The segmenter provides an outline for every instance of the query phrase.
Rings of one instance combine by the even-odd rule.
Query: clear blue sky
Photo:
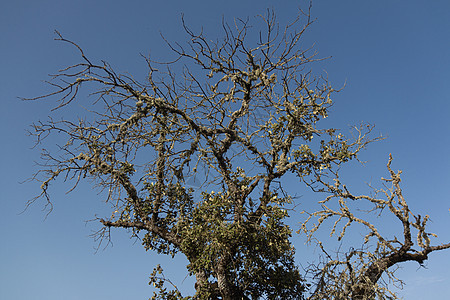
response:
[[[1,139],[0,208],[2,215],[0,222],[0,299],[43,299],[47,300],[104,299],[148,299],[153,289],[147,285],[149,274],[156,263],[165,263],[168,275],[175,275],[175,281],[183,291],[192,291],[192,280],[185,279],[185,262],[181,258],[172,263],[166,258],[145,252],[141,245],[128,238],[125,232],[113,231],[113,246],[94,254],[96,244],[89,236],[99,225],[85,222],[106,211],[95,193],[86,185],[66,196],[61,186],[53,189],[54,210],[44,221],[43,202],[37,203],[21,214],[26,201],[38,193],[38,184],[18,184],[29,177],[36,169],[33,163],[39,156],[38,151],[30,149],[34,141],[25,132],[30,123],[47,117],[52,101],[22,102],[16,98],[36,96],[51,90],[43,82],[47,75],[68,64],[77,62],[77,53],[67,45],[53,41],[55,29],[81,45],[91,58],[108,60],[118,71],[142,75],[147,70],[139,53],[150,54],[155,58],[165,57],[167,50],[160,37],[160,31],[171,40],[184,40],[180,17],[183,12],[188,24],[197,29],[203,26],[210,38],[220,37],[220,23],[223,15],[227,18],[254,16],[264,12],[267,7],[274,7],[281,21],[292,18],[300,1],[178,1],[77,1],[53,0],[31,1],[0,1],[0,95],[1,99],[0,122]],[[439,241],[450,241],[449,184],[450,104],[450,2],[446,0],[421,1],[380,0],[376,1],[318,0],[313,3],[312,16],[319,18],[306,36],[306,43],[314,44],[320,56],[333,58],[317,66],[327,72],[336,87],[346,82],[346,88],[335,97],[331,120],[344,129],[363,120],[377,125],[376,132],[388,136],[387,140],[374,145],[362,157],[368,162],[364,168],[355,166],[346,173],[351,182],[377,182],[385,172],[384,168],[389,152],[394,155],[394,168],[403,170],[404,191],[413,211],[431,215],[430,230],[439,234]],[[398,275],[407,283],[401,294],[406,299],[445,299],[450,293],[450,251],[430,255],[426,269],[408,263]],[[300,236],[293,239],[300,257],[313,251],[304,246]]]

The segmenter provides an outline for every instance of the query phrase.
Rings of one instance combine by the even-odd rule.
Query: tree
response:
[[[426,227],[427,218],[412,214],[402,195],[399,174],[391,169],[392,156],[388,164],[389,178],[383,180],[393,186],[378,191],[383,197],[354,195],[340,180],[338,171],[346,162],[357,159],[361,150],[381,137],[369,137],[373,126],[361,124],[351,139],[335,128],[321,128],[321,121],[327,117],[335,91],[324,76],[315,77],[308,66],[317,59],[310,48],[302,49],[302,36],[312,22],[308,13],[300,12],[298,19],[281,30],[272,11],[259,18],[264,27],[256,33],[246,20],[237,20],[234,25],[223,24],[224,38],[214,41],[182,24],[190,41],[185,45],[165,41],[177,58],[173,63],[159,63],[145,57],[149,72],[146,82],[141,82],[128,75],[118,73],[106,62],[96,63],[88,59],[81,47],[58,33],[57,40],[69,43],[79,51],[82,62],[67,67],[52,77],[50,84],[57,90],[32,100],[58,96],[57,110],[61,112],[82,99],[81,89],[87,88],[94,98],[84,117],[77,120],[66,118],[33,124],[33,134],[41,144],[48,135],[58,135],[65,141],[58,151],[44,150],[40,168],[33,178],[41,182],[41,194],[30,202],[43,197],[52,210],[48,191],[50,184],[59,177],[73,182],[72,191],[81,181],[92,180],[104,193],[106,202],[111,205],[111,216],[98,219],[102,226],[97,237],[108,240],[111,228],[125,228],[140,239],[146,249],[169,255],[183,254],[188,260],[187,271],[196,277],[196,299],[367,299],[395,297],[381,276],[396,280],[391,267],[403,261],[424,262],[430,252],[450,248],[450,243],[432,247]],[[303,274],[294,261],[294,248],[290,241],[293,230],[284,222],[289,215],[299,217],[293,209],[296,199],[285,192],[281,180],[292,173],[304,186],[326,194],[321,210],[307,213],[299,231],[318,244],[325,255],[322,264],[311,265]],[[314,233],[329,219],[335,219],[331,234],[342,240],[349,225],[360,224],[368,231],[361,248],[334,255],[329,253]],[[360,217],[350,208],[362,202],[373,205],[371,212],[391,212],[403,225],[403,239],[385,237],[365,218]],[[152,274],[151,281],[161,291],[152,298],[185,299],[177,289],[167,290],[164,283],[172,283],[162,275],[159,265]],[[416,230],[418,250],[413,249],[412,230]],[[196,191],[188,183],[200,182]]]

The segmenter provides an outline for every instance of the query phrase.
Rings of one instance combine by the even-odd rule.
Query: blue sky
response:
[[[155,58],[167,58],[167,48],[160,37],[160,31],[171,40],[184,41],[180,15],[184,12],[186,22],[195,29],[203,28],[211,38],[220,37],[220,23],[223,15],[226,19],[252,17],[265,12],[267,7],[275,8],[280,21],[292,19],[300,1],[114,1],[30,1],[0,1],[0,95],[1,99],[0,122],[1,146],[0,232],[2,239],[0,246],[0,299],[148,299],[153,289],[147,285],[149,275],[156,263],[163,263],[183,291],[192,291],[192,279],[185,279],[184,259],[171,260],[145,251],[139,243],[128,238],[126,232],[113,231],[113,246],[95,253],[96,243],[88,236],[99,226],[92,222],[84,222],[105,211],[101,201],[87,184],[67,196],[63,185],[53,188],[54,210],[46,219],[42,201],[37,203],[21,214],[27,201],[38,193],[39,185],[30,183],[19,184],[37,170],[33,163],[40,157],[38,149],[31,150],[33,139],[26,136],[26,130],[32,122],[47,118],[52,101],[24,102],[16,98],[35,96],[49,91],[50,87],[42,82],[48,75],[78,59],[76,51],[64,44],[53,41],[55,28],[66,37],[80,44],[92,59],[109,61],[119,71],[145,76],[146,69],[140,53],[150,54]],[[431,215],[430,229],[439,235],[437,242],[450,241],[449,184],[450,104],[450,2],[441,0],[425,1],[410,0],[348,1],[318,0],[313,3],[312,16],[318,18],[305,37],[305,44],[314,44],[319,56],[332,58],[315,66],[315,70],[327,72],[332,83],[338,87],[346,83],[345,89],[335,96],[330,122],[346,131],[349,125],[365,121],[376,125],[376,132],[389,137],[363,153],[362,159],[369,161],[364,167],[352,165],[345,171],[348,181],[363,192],[365,182],[377,183],[384,174],[389,152],[394,155],[394,169],[402,169],[404,192],[413,211]],[[450,293],[450,251],[430,255],[425,269],[415,264],[405,264],[398,274],[407,284],[400,294],[407,299],[439,299]],[[304,246],[302,237],[294,237],[299,257],[314,255],[313,250]],[[396,224],[387,222],[384,227],[395,228]]]

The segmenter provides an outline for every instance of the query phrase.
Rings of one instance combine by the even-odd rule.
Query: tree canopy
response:
[[[430,252],[450,248],[450,244],[432,246],[426,226],[429,217],[412,214],[403,196],[400,184],[400,173],[391,169],[392,155],[387,163],[388,177],[384,179],[385,187],[368,196],[353,194],[339,178],[339,168],[351,160],[358,160],[359,153],[372,142],[383,138],[370,135],[373,125],[361,124],[349,135],[341,130],[321,125],[330,112],[333,95],[340,90],[333,88],[325,75],[317,76],[311,70],[311,64],[318,60],[312,48],[302,44],[302,36],[312,23],[309,12],[300,11],[297,19],[283,27],[277,21],[273,11],[255,20],[237,20],[232,24],[223,23],[223,37],[212,39],[183,25],[189,40],[186,44],[164,40],[177,58],[173,62],[163,63],[144,57],[149,69],[145,82],[135,79],[132,75],[117,73],[106,61],[96,62],[88,57],[80,46],[57,33],[57,40],[71,44],[81,54],[81,61],[59,71],[49,82],[55,88],[53,92],[33,99],[57,97],[56,110],[66,117],[35,123],[32,133],[40,144],[52,134],[64,143],[58,151],[44,149],[39,170],[33,178],[41,183],[41,194],[30,202],[43,197],[51,208],[49,188],[57,178],[73,182],[72,190],[82,181],[89,181],[102,190],[112,214],[97,219],[103,225],[97,237],[108,240],[111,228],[125,228],[141,240],[145,249],[173,256],[181,254],[188,259],[187,271],[196,278],[195,295],[188,296],[168,287],[159,265],[152,271],[151,282],[160,290],[151,299],[388,299],[396,297],[389,287],[390,280],[397,281],[392,267],[404,261],[424,262]],[[349,226],[361,226],[366,234],[361,243],[344,252],[329,253],[314,234],[331,219],[331,234],[341,241]],[[301,214],[294,209],[297,199],[283,190],[283,178],[289,175],[297,177],[299,189],[306,188],[324,194],[320,210]],[[323,261],[301,270],[294,260],[295,249],[290,239],[296,229],[324,252]],[[388,213],[399,221],[403,229],[397,237],[386,237],[366,218],[352,208],[364,203],[374,215]],[[88,107],[86,116],[77,119],[70,115],[70,108],[76,101]],[[285,223],[288,216],[298,219],[299,227],[293,228]],[[91,92],[91,97],[84,99],[82,89]],[[198,182],[196,189],[189,183]]]

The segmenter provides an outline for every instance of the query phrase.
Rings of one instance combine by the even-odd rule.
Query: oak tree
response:
[[[79,45],[58,34],[57,40],[70,44],[80,53],[81,61],[61,70],[48,81],[55,88],[51,93],[33,99],[57,97],[56,111],[67,117],[39,122],[33,125],[33,134],[39,143],[45,143],[45,138],[55,135],[63,143],[58,151],[44,150],[39,170],[33,178],[41,182],[41,194],[33,200],[44,198],[50,206],[49,189],[58,177],[73,183],[72,190],[82,181],[92,182],[103,191],[104,199],[110,206],[111,213],[98,219],[102,227],[98,234],[99,238],[108,239],[111,228],[125,228],[141,240],[145,249],[168,255],[183,255],[188,259],[187,271],[196,278],[195,295],[183,297],[176,287],[170,290],[159,265],[152,274],[151,281],[160,291],[151,299],[367,299],[395,297],[381,279],[383,275],[395,279],[391,266],[406,261],[424,262],[430,252],[448,248],[450,244],[432,247],[426,227],[427,218],[412,214],[400,189],[400,174],[391,169],[391,157],[388,164],[389,178],[383,180],[392,186],[379,190],[375,196],[354,195],[340,180],[338,170],[345,163],[356,158],[368,144],[382,138],[369,136],[373,126],[359,125],[350,138],[336,128],[323,127],[321,121],[328,116],[335,90],[324,76],[315,76],[309,65],[318,59],[310,47],[304,47],[302,37],[312,22],[308,13],[300,12],[298,19],[282,28],[278,23],[273,12],[269,11],[251,26],[248,20],[237,20],[231,25],[223,23],[223,37],[214,41],[182,24],[189,40],[186,44],[164,41],[177,58],[172,63],[159,63],[145,57],[149,77],[140,81],[130,75],[118,73],[108,63],[91,61]],[[360,248],[354,247],[337,255],[329,254],[314,234],[330,219],[334,220],[331,233],[342,239],[348,226],[360,225],[368,231]],[[324,261],[303,270],[294,261],[294,248],[290,239],[295,229],[285,223],[288,216],[298,219],[300,231],[323,249]],[[354,212],[351,207],[361,202],[373,204],[373,212],[387,211],[403,225],[402,238],[388,238],[381,234],[374,225]],[[297,178],[299,187],[325,193],[321,210],[301,214],[292,209],[297,200],[283,190],[283,180],[289,173]],[[84,117],[76,119],[70,115],[70,107],[78,102],[87,107]],[[92,94],[87,98],[80,92],[84,89]],[[414,229],[417,234],[416,240],[411,236]]]

